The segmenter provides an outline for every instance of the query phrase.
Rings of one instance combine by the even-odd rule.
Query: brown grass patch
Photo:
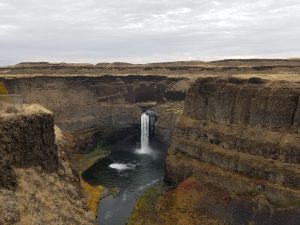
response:
[[[87,207],[92,211],[96,217],[97,213],[98,205],[102,194],[104,190],[104,189],[101,185],[93,186],[89,184],[82,179],[80,179],[80,182],[83,189],[87,196]]]

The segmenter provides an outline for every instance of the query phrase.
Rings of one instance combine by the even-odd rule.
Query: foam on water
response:
[[[109,165],[110,168],[115,169],[120,171],[125,170],[130,170],[135,168],[135,165],[133,164],[127,164],[117,163],[113,163]]]

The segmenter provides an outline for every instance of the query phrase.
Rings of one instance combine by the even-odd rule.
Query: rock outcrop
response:
[[[29,117],[27,113],[9,114],[0,117],[0,152],[1,156],[0,165],[1,170],[5,170],[2,174],[12,174],[12,167],[24,167],[39,166],[48,171],[55,171],[58,167],[57,147],[54,142],[55,137],[53,131],[54,125],[53,114],[44,111],[39,113],[33,113]],[[0,181],[0,187],[9,187],[17,182],[12,177],[8,176],[1,176]]]
[[[221,220],[226,224],[234,225],[253,224],[275,225],[288,224],[299,224],[300,200],[300,165],[299,106],[300,84],[292,81],[269,80],[257,78],[223,77],[199,78],[189,90],[186,98],[183,116],[177,122],[172,138],[172,145],[167,158],[167,179],[174,183],[179,183],[191,176],[197,178],[198,182],[205,187],[205,193],[198,203],[198,211]]]

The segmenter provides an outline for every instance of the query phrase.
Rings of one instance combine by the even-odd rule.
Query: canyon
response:
[[[73,168],[76,163],[68,157],[75,152],[87,152],[95,146],[95,137],[104,133],[108,129],[119,135],[125,136],[130,133],[136,133],[140,125],[140,117],[143,111],[150,109],[159,115],[155,127],[155,136],[161,141],[169,145],[166,161],[166,169],[165,180],[170,188],[160,194],[154,203],[153,212],[142,218],[137,215],[135,224],[215,224],[241,225],[260,224],[266,225],[299,224],[300,203],[300,103],[300,60],[256,60],[225,60],[210,62],[201,61],[147,64],[105,63],[94,65],[89,64],[43,63],[26,63],[0,68],[0,82],[9,94],[21,96],[24,104],[38,104],[48,109],[26,110],[29,106],[24,106],[24,111],[2,115],[0,127],[1,156],[0,165],[1,176],[0,181],[0,199],[1,203],[0,214],[4,224],[21,224],[26,218],[34,218],[41,223],[54,224],[93,224],[93,217],[84,204],[84,197],[80,189],[78,172]],[[42,197],[46,198],[53,191],[47,185],[47,181],[56,190],[64,186],[64,212],[59,212],[51,206],[45,206]],[[82,134],[88,130],[92,131],[88,139],[78,144],[68,145],[67,136],[75,133]],[[29,202],[31,207],[50,207],[49,215],[60,215],[55,219],[44,220],[46,212],[26,211],[23,206]],[[62,205],[58,191],[54,191],[53,200]],[[44,193],[33,195],[28,187],[38,192],[43,187]],[[54,133],[55,123],[62,130],[60,135]],[[63,136],[66,140],[60,140],[58,136]]]

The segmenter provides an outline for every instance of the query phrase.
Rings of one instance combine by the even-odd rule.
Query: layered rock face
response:
[[[300,84],[293,81],[270,80],[258,78],[226,77],[209,77],[198,79],[189,90],[185,102],[184,113],[175,126],[172,139],[173,143],[167,158],[167,177],[171,182],[179,183],[191,176],[197,179],[202,188],[203,196],[198,202],[198,212],[219,219],[225,224],[235,225],[250,224],[278,225],[285,224],[299,224],[300,203],[300,151],[299,106]]]
[[[14,66],[0,67],[0,82],[4,83],[10,94],[19,94],[23,96],[25,103],[38,103],[54,111],[56,123],[64,130],[75,131],[103,126],[112,126],[120,128],[138,124],[142,110],[150,108],[162,112],[157,123],[157,135],[168,140],[173,124],[175,114],[183,109],[179,106],[185,97],[185,93],[192,81],[201,76],[240,74],[274,75],[278,77],[295,76],[300,73],[299,60],[282,59],[278,60],[267,59],[263,60],[257,59],[247,60],[225,60],[208,62],[196,61],[189,61],[141,64],[119,63],[79,64],[55,63],[42,62],[34,63],[21,63]],[[173,112],[174,103],[176,104]]]
[[[70,131],[75,131],[84,129],[95,128],[102,126],[111,126],[119,128],[126,127],[139,124],[140,116],[144,108],[154,108],[159,111],[167,107],[173,102],[182,102],[185,97],[185,92],[190,82],[184,78],[173,78],[162,76],[100,76],[96,77],[88,76],[70,76],[62,77],[40,76],[38,77],[10,77],[0,79],[7,88],[9,93],[19,94],[23,96],[25,103],[39,103],[54,112],[55,116],[55,121],[62,129]],[[157,131],[159,132],[160,122],[164,122],[162,117],[158,122],[158,127]]]
[[[52,113],[39,106],[26,106],[23,111],[16,113],[4,114],[0,114],[0,170],[1,174],[0,179],[0,225],[21,224],[31,225],[42,224],[93,224],[93,215],[86,208],[83,196],[80,189],[79,177],[73,172],[67,152],[68,150],[68,144],[61,132],[54,132],[54,117]]]
[[[209,120],[217,123],[230,124],[240,124],[273,129],[280,129],[300,131],[299,118],[300,109],[299,98],[299,84],[286,81],[270,81],[255,77],[248,79],[243,79],[231,77],[229,78],[211,78],[199,79],[188,92],[188,97],[186,100],[185,115],[198,120]]]
[[[126,75],[130,74],[143,75],[189,75],[187,76],[203,74],[220,74],[255,73],[270,73],[274,74],[279,73],[282,71],[293,73],[300,73],[300,59],[240,59],[227,59],[229,60],[224,60],[208,62],[200,61],[186,61],[170,62],[141,64],[134,64],[118,62],[114,63],[99,63],[95,65],[91,64],[78,64],[38,62],[30,62],[20,63],[14,66],[0,67],[0,74],[40,74],[63,75],[67,75],[71,74],[80,75],[90,74],[95,75],[104,75],[111,74],[118,75],[122,74]]]

